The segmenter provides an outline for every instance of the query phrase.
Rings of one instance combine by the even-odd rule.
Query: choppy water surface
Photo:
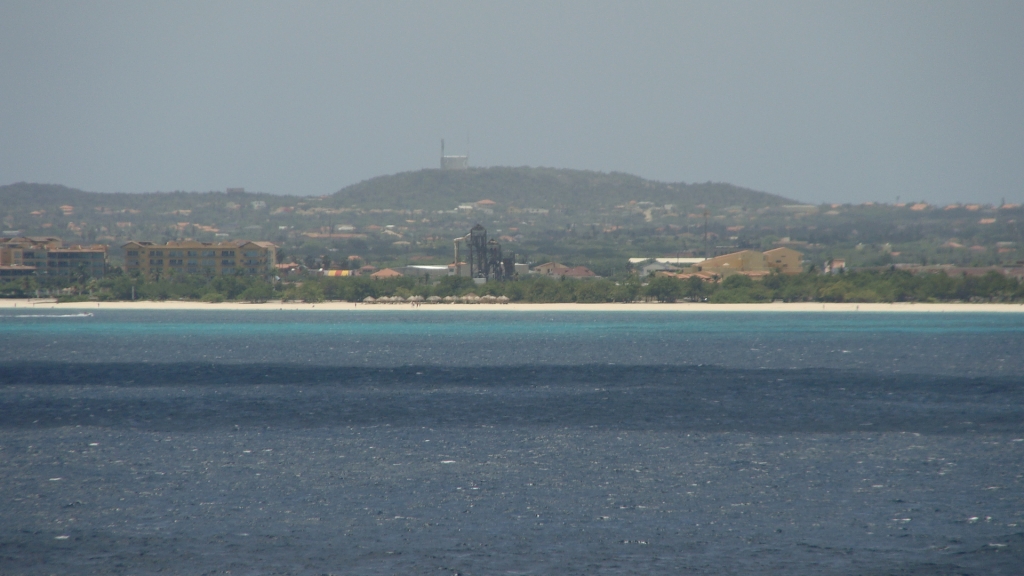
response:
[[[199,312],[98,311],[87,317],[0,317],[0,574],[214,573],[251,574],[1021,574],[1024,551],[1024,315],[966,314],[583,313]]]

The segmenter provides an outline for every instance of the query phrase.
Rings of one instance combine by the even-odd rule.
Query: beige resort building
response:
[[[68,277],[80,273],[96,278],[102,278],[106,270],[107,256],[107,246],[99,244],[86,246],[76,245],[65,245],[60,237],[2,237],[0,241],[0,277],[32,275],[47,276],[63,276]]]
[[[165,277],[181,274],[228,275],[239,273],[249,275],[261,275],[275,272],[276,254],[276,245],[269,242],[238,240],[212,243],[193,241],[173,241],[161,246],[151,242],[129,242],[123,246],[126,272],[138,272],[146,276],[158,274]]]

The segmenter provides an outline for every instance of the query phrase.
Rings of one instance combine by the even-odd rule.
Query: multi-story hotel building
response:
[[[98,278],[103,277],[106,267],[107,245],[82,246],[78,245],[65,246],[59,237],[14,237],[0,239],[0,275],[11,275],[23,273],[52,276],[70,276],[83,273],[88,276]]]
[[[123,246],[126,273],[136,271],[146,276],[158,274],[164,277],[180,274],[227,275],[235,274],[258,275],[272,273],[276,262],[276,245],[268,242],[238,240],[212,243],[193,241],[170,242],[160,245],[149,242],[129,242]]]

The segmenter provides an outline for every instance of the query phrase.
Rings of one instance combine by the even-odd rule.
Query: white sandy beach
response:
[[[51,299],[0,299],[0,309],[57,310],[199,310],[222,311],[272,311],[277,310],[302,311],[360,311],[429,312],[665,312],[872,312],[912,313],[1024,313],[1024,304],[908,303],[780,303],[744,304],[670,303],[628,303],[583,304],[569,303],[535,304],[525,303],[493,304],[371,304],[344,302],[305,303],[272,301],[258,304],[238,302],[212,303],[189,301],[138,301],[58,303]]]

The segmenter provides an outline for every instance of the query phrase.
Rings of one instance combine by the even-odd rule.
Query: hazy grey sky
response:
[[[626,172],[664,181],[723,181],[808,201],[927,200],[934,202],[1024,200],[1024,2],[866,2],[358,2],[64,2],[0,0],[0,184],[18,181],[57,183],[97,191],[211,190],[234,186],[275,193],[324,194],[373,176],[436,166],[442,136],[450,153],[470,152],[472,166],[530,165]]]

